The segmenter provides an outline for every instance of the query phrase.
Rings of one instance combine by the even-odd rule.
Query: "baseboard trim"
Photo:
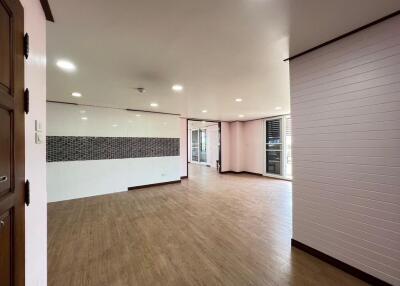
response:
[[[224,174],[247,174],[259,176],[262,176],[262,174],[258,173],[251,172],[245,171],[222,171],[219,173]]]
[[[187,176],[181,176],[181,181],[183,179],[187,179],[189,177]]]
[[[158,186],[166,185],[170,184],[181,183],[181,180],[176,180],[174,181],[170,181],[158,183],[152,184],[142,185],[138,186],[128,187],[128,191],[133,190],[146,188]]]
[[[292,247],[294,247],[303,251],[339,269],[372,285],[381,286],[392,286],[392,285],[376,277],[354,267],[333,257],[313,248],[298,241],[294,239],[291,239],[291,243]]]

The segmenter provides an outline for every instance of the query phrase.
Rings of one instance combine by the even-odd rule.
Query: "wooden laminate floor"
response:
[[[366,285],[357,279],[299,250],[290,248],[291,230],[291,183],[249,175],[218,174],[212,169],[191,164],[189,181],[183,179],[182,183],[95,197],[49,204],[48,211],[48,285],[53,286],[105,285],[109,286],[126,285],[148,286],[167,285],[220,285],[233,286],[262,285]]]

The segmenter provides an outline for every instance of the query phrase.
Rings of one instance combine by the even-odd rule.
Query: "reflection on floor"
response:
[[[140,286],[171,285],[225,285],[230,286],[259,285],[366,285],[355,278],[311,256],[290,247],[291,231],[291,182],[284,181],[243,174],[218,174],[216,170],[190,163],[189,179],[177,184],[50,204],[48,214],[48,285],[55,286],[136,285]]]

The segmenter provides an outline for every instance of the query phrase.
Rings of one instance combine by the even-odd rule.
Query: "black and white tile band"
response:
[[[179,138],[155,138],[133,137],[92,137],[70,136],[47,136],[47,162],[74,161],[97,160],[133,158],[157,157],[172,156],[179,156],[179,149],[180,147]]]

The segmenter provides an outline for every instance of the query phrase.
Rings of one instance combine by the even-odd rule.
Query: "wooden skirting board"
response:
[[[253,175],[262,176],[262,174],[258,173],[251,172],[245,171],[239,171],[241,172],[233,171],[222,171],[219,173],[224,174],[249,174]]]
[[[176,181],[171,181],[158,183],[152,184],[142,185],[138,186],[128,187],[128,190],[133,190],[146,188],[158,186],[166,185],[170,184],[181,183],[181,180],[174,180]]]
[[[291,239],[291,246],[297,248],[313,256],[318,258],[323,261],[336,267],[351,275],[356,277],[372,285],[379,286],[389,286],[392,285],[376,277],[354,267],[348,264],[333,257],[313,248],[298,241],[294,239]]]

